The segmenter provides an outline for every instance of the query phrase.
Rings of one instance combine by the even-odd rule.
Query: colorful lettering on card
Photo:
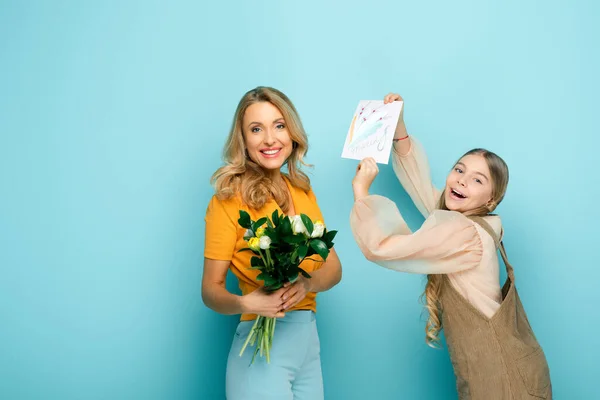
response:
[[[347,135],[342,154],[342,158],[361,160],[368,157],[372,157],[379,163],[384,164],[388,164],[395,130],[403,104],[400,100],[386,104],[380,100],[361,100],[357,108],[353,118]]]

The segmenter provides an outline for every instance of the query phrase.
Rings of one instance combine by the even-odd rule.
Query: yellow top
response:
[[[238,224],[239,210],[247,211],[254,222],[263,217],[270,217],[276,209],[282,214],[281,209],[275,201],[271,199],[259,210],[252,209],[243,203],[241,195],[239,194],[227,200],[220,200],[214,195],[208,206],[205,219],[205,243],[204,256],[209,259],[230,261],[230,268],[239,281],[239,286],[243,295],[250,293],[263,285],[264,281],[257,281],[256,278],[260,272],[249,268],[253,253],[248,251],[238,253],[240,249],[248,247],[243,237],[246,230]],[[305,214],[315,221],[323,218],[312,189],[306,192],[299,188],[292,186],[288,179],[283,177],[290,191],[296,215]],[[316,311],[316,293],[312,292],[288,311],[297,310],[309,310]],[[310,257],[321,261],[306,260],[299,266],[309,273],[319,268],[323,262],[318,255]],[[251,320],[257,317],[252,314],[243,314],[241,320]]]

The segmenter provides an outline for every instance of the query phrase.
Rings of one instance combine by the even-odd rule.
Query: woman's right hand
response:
[[[243,312],[247,314],[255,314],[266,317],[270,317],[281,318],[285,316],[283,309],[284,302],[282,298],[283,293],[287,290],[287,286],[272,292],[267,291],[262,287],[250,293],[241,297]]]

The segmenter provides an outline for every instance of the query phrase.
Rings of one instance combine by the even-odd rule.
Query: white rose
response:
[[[259,240],[259,245],[261,249],[265,250],[270,248],[271,240],[272,239],[268,236],[264,235],[265,236],[261,236]]]
[[[319,220],[315,222],[314,225],[313,231],[311,237],[314,238],[318,238],[322,237],[325,229],[325,226],[323,222]]]
[[[251,229],[247,229],[244,235],[244,237],[247,241],[250,238],[254,237],[254,234],[252,230]]]
[[[302,234],[308,234],[307,230],[300,216],[296,215],[297,216],[289,216],[292,227],[293,232],[296,234],[304,233]]]

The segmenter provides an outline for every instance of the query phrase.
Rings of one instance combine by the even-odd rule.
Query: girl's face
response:
[[[250,159],[267,171],[279,170],[291,154],[293,149],[293,142],[288,132],[285,121],[279,109],[269,102],[260,102],[250,105],[246,110],[243,119],[243,133],[245,145]]]
[[[472,154],[464,157],[457,163],[452,171],[448,176],[446,180],[446,186],[444,194],[446,206],[449,210],[456,211],[463,213],[470,211],[485,205],[492,199],[492,184],[490,171],[485,158],[479,154]]]

